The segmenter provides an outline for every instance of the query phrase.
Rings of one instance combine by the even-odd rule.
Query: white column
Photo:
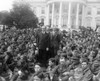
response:
[[[76,28],[78,28],[79,24],[79,3],[77,4],[77,8],[76,19]]]
[[[85,6],[83,4],[82,11],[82,26],[86,26],[84,25],[85,13]]]
[[[49,11],[50,5],[48,3],[46,10],[47,11],[46,18],[46,25],[49,25],[49,13],[50,9]]]
[[[51,25],[53,28],[54,22],[54,2],[52,5],[52,14]]]
[[[91,14],[92,12],[91,16],[92,14],[91,25],[92,29],[94,29],[95,31],[96,25],[96,13],[97,15],[96,11],[96,7],[95,7],[91,9]]]
[[[58,25],[59,23],[58,27],[61,28],[62,20],[62,2],[60,2],[60,6],[59,13],[59,22]]]
[[[71,26],[71,25],[70,21],[71,23],[71,3],[69,3],[68,12],[68,21],[67,24],[69,30]]]

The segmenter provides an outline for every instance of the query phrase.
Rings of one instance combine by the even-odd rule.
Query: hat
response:
[[[53,31],[53,29],[51,28],[49,28],[49,31]]]

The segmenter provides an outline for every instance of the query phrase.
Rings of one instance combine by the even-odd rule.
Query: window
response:
[[[97,15],[100,15],[100,8],[98,8],[97,11]]]
[[[49,12],[51,15],[52,11],[52,5],[50,5]]]
[[[91,13],[92,9],[90,8],[88,8],[87,11],[87,15],[91,15]]]
[[[41,11],[42,14],[45,14],[45,8],[43,7]]]
[[[72,5],[71,11],[72,15],[75,15],[77,10],[77,5],[78,4],[74,3]]]
[[[68,13],[68,5],[69,7],[68,3],[63,3],[63,11],[64,13]]]
[[[42,17],[41,22],[44,23],[44,19]]]
[[[59,7],[60,3],[55,3],[55,13],[59,13],[59,11],[60,5]]]
[[[91,27],[92,18],[91,17],[87,17],[86,20],[86,25],[87,27]]]
[[[41,18],[40,21],[40,25],[43,26],[44,24],[44,18]]]
[[[82,7],[84,6],[80,5],[79,8],[79,15],[82,15]]]
[[[68,18],[66,17],[68,16],[63,16],[62,21],[62,23],[63,27],[67,26],[67,22],[66,24]]]

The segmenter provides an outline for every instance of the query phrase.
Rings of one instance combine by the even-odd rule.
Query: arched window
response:
[[[68,3],[64,2],[66,3],[63,3],[63,13],[68,13]]]
[[[55,13],[59,13],[60,3],[56,2],[54,6],[55,6]]]
[[[77,3],[72,3],[72,7],[71,5],[72,9],[71,7],[71,13],[72,15],[76,15],[77,7]]]
[[[87,15],[91,15],[92,14],[92,10],[89,6],[87,9]]]
[[[45,14],[45,9],[46,8],[42,7],[41,12],[41,14]]]

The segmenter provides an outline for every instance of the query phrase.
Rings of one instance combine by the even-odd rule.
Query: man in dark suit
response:
[[[50,35],[50,51],[52,55],[52,57],[55,57],[57,54],[58,49],[59,51],[60,40],[61,42],[61,37],[57,30],[58,29],[52,29],[52,31]]]
[[[41,32],[38,37],[38,41],[37,45],[38,43],[38,48],[39,52],[38,59],[37,60],[42,64],[45,66],[44,64],[46,64],[48,59],[46,58],[48,58],[47,51],[49,51],[50,42],[48,41],[50,41],[50,37],[48,33],[46,33],[46,29],[44,28],[42,28],[42,32]]]

